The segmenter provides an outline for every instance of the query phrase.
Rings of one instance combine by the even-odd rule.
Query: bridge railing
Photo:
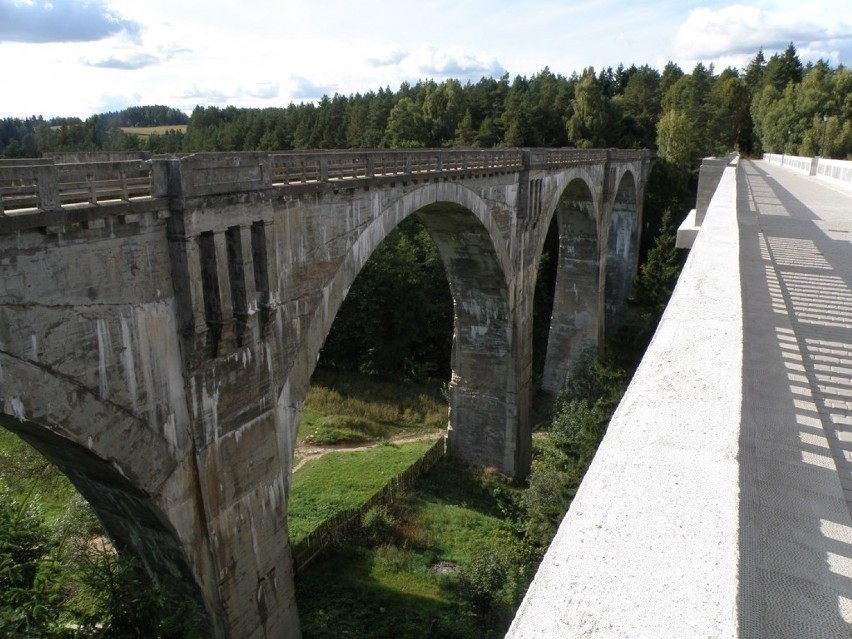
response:
[[[847,187],[852,186],[852,162],[827,158],[818,156],[814,157],[795,156],[784,154],[763,153],[763,160],[771,164],[778,165],[805,175],[814,176],[834,184]]]
[[[87,206],[165,196],[168,191],[184,196],[201,196],[248,190],[315,185],[400,176],[415,178],[463,175],[486,172],[516,172],[528,169],[551,169],[612,161],[635,161],[647,157],[648,151],[560,149],[428,149],[288,152],[284,153],[201,153],[192,155],[129,159],[125,156],[104,161],[104,155],[85,157],[89,161],[58,163],[51,159],[0,160],[0,215],[21,215],[43,211],[54,211],[77,205]]]
[[[524,167],[523,152],[518,149],[496,150],[420,149],[414,150],[384,150],[349,152],[314,151],[308,152],[274,153],[269,156],[272,184],[285,185],[322,182],[330,182],[391,176],[420,175],[453,172],[492,170],[518,171]]]
[[[649,152],[644,150],[600,149],[549,148],[529,149],[529,168],[550,169],[611,161],[621,161],[626,162],[639,161],[649,157]]]
[[[27,159],[25,165],[17,161],[0,162],[0,215],[26,214],[36,211],[49,211],[79,204],[95,205],[110,201],[127,201],[154,196],[153,170],[151,165],[141,160],[129,161],[76,163],[72,164],[54,164],[48,160]]]

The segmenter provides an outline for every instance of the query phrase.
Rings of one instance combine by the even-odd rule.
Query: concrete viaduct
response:
[[[26,439],[65,472],[96,511],[115,542],[139,558],[146,570],[197,600],[208,636],[241,638],[299,636],[287,526],[288,489],[300,412],[319,352],[343,298],[372,252],[402,220],[415,215],[436,242],[447,271],[455,312],[447,444],[450,456],[520,477],[529,471],[532,309],[537,267],[549,225],[556,219],[560,238],[559,265],[543,386],[557,391],[578,348],[596,343],[625,300],[636,268],[643,195],[651,158],[647,151],[540,149],[215,154],[59,163],[49,160],[0,161],[0,424]]]

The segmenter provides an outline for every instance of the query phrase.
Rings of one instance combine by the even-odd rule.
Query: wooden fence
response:
[[[446,452],[445,440],[442,436],[419,459],[403,472],[393,478],[381,489],[359,507],[343,510],[325,521],[292,548],[294,567],[297,573],[302,570],[329,548],[339,546],[359,532],[361,528],[362,516],[374,506],[389,506],[420,477],[436,465],[438,461],[444,457]]]

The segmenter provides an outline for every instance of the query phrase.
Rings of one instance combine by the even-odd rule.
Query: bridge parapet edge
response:
[[[49,159],[3,160],[0,164],[0,218],[32,216],[45,212],[99,206],[105,203],[129,202],[162,197],[181,198],[266,190],[275,187],[296,195],[310,185],[337,188],[341,185],[366,186],[372,181],[392,179],[455,179],[490,173],[520,173],[533,169],[544,170],[588,164],[643,161],[652,158],[651,151],[607,149],[495,149],[453,148],[444,149],[385,150],[211,153],[132,159],[104,160],[100,154],[95,161],[56,163]],[[30,225],[19,222],[11,229],[0,220],[0,233]]]
[[[167,193],[164,166],[141,160],[106,161],[64,164],[55,164],[40,160],[23,160],[14,164],[0,163],[0,218],[33,216],[40,213],[100,206],[104,204],[129,203],[161,197]],[[0,219],[0,232],[6,229]]]
[[[782,154],[763,153],[763,161],[789,169],[804,175],[815,176],[837,186],[852,187],[852,162],[827,158],[819,156],[811,157],[795,156]]]

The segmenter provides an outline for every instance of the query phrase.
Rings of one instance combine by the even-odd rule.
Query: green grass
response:
[[[484,639],[502,637],[506,630],[508,608],[485,618],[477,617],[460,601],[458,573],[440,574],[431,569],[438,561],[445,561],[464,567],[476,554],[517,550],[518,544],[501,508],[501,494],[517,490],[500,477],[483,471],[468,469],[451,460],[446,460],[422,478],[396,509],[397,527],[393,538],[372,546],[363,539],[313,565],[300,576],[297,585],[297,599],[305,639],[328,639],[340,637],[392,637],[400,639],[435,637],[451,639]]]
[[[76,490],[67,477],[26,442],[8,430],[0,427],[0,477],[18,498],[23,498],[32,491],[32,497],[38,502],[46,520],[52,526],[65,513],[68,503],[76,495]]]
[[[314,375],[302,415],[298,440],[302,443],[324,445],[377,441],[410,434],[443,430],[447,423],[447,402],[443,396],[440,383],[420,384],[405,381],[397,383],[383,382],[365,375],[318,370]]]
[[[289,500],[289,526],[291,543],[297,543],[324,521],[344,509],[358,507],[384,486],[392,478],[402,472],[418,459],[435,443],[432,439],[398,446],[390,444],[356,452],[331,452],[316,460],[308,462],[293,476]]]

